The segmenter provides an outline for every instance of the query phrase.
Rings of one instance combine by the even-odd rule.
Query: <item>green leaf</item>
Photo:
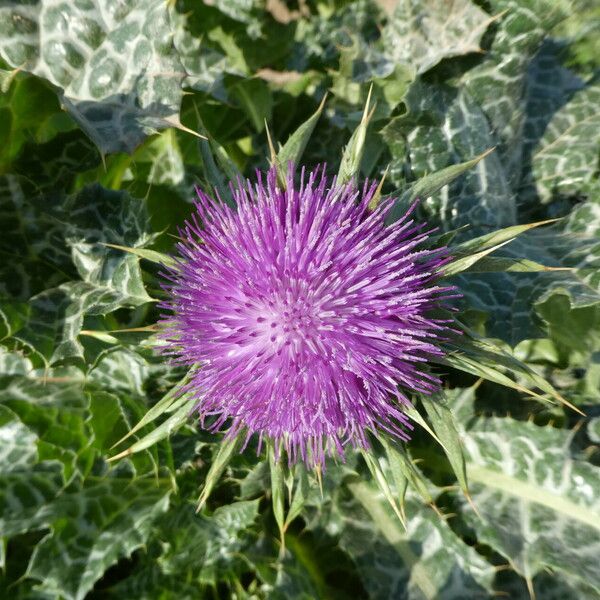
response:
[[[190,399],[185,395],[181,395],[179,391],[187,382],[189,378],[189,372],[159,400],[155,405],[151,407],[134,427],[122,438],[115,444],[115,446],[120,444],[143,427],[163,415],[177,411],[184,405],[188,404]]]
[[[121,558],[130,556],[132,552],[146,543],[155,517],[167,509],[170,490],[165,481],[157,482],[153,480],[109,478],[92,481],[79,491],[67,492],[58,497],[49,510],[53,518],[52,531],[36,547],[27,570],[26,576],[40,581],[38,588],[48,594],[60,594],[69,599],[82,600],[107,569]]]
[[[493,567],[455,535],[446,523],[431,511],[412,500],[407,501],[407,511],[409,516],[406,533],[375,485],[364,482],[353,482],[348,485],[353,497],[349,502],[340,502],[337,508],[344,522],[340,544],[353,560],[371,599],[382,599],[404,597],[411,599],[441,599],[473,597],[479,594],[487,597],[494,575]]]
[[[174,45],[169,5],[159,0],[129,2],[113,9],[106,0],[96,4],[71,3],[57,8],[51,0],[39,0],[31,4],[6,5],[0,9],[1,30],[0,57],[12,66],[45,78],[60,90],[61,100],[67,110],[96,144],[103,153],[122,151],[131,152],[145,137],[158,129],[178,124],[178,113],[182,95],[181,84],[185,74]]]
[[[288,511],[285,518],[284,529],[286,530],[293,521],[302,513],[309,491],[308,473],[304,464],[298,463],[291,474],[292,485],[288,487],[291,498]]]
[[[249,530],[258,516],[259,500],[234,502],[218,507],[211,516],[195,514],[192,507],[184,505],[170,511],[160,521],[160,535],[169,541],[158,560],[161,570],[168,575],[193,575],[197,583],[214,585],[218,583],[217,576],[227,577],[233,571],[236,562],[242,563],[241,568],[247,568],[247,563],[240,557],[250,542]]]
[[[53,91],[46,83],[32,76],[28,76],[15,68],[4,83],[13,83],[0,98],[0,103],[3,120],[0,128],[3,145],[0,149],[0,165],[4,170],[10,170],[11,162],[16,161],[15,170],[21,170],[26,164],[29,171],[24,174],[37,180],[40,175],[32,164],[37,162],[34,157],[43,155],[46,148],[45,143],[65,132],[72,131],[76,124],[61,109]],[[74,161],[67,161],[67,155],[73,149],[69,141],[74,138],[65,135],[61,141],[62,147],[53,146],[54,153],[46,157],[46,161],[53,163],[51,168],[47,163],[39,165],[40,170],[45,172],[53,170],[56,177],[66,163],[74,166]],[[84,150],[76,155],[80,166],[88,165]],[[76,135],[79,140],[86,136]]]
[[[549,173],[537,184],[533,164],[536,155],[546,146],[544,139],[551,134],[548,128],[560,127],[558,115],[565,112],[570,102],[585,86],[584,81],[561,64],[561,58],[564,54],[563,45],[550,38],[545,41],[527,69],[525,115],[523,128],[521,177],[518,190],[520,206],[524,212],[533,212],[541,199],[546,202],[553,196],[552,183],[553,174]],[[578,139],[575,144],[593,144],[593,136],[585,135],[583,139]],[[583,155],[579,166],[585,168],[586,162]],[[563,182],[560,177],[555,185],[561,186]],[[547,85],[550,80],[553,85]],[[542,166],[540,162],[538,169]]]
[[[416,492],[427,505],[434,506],[434,500],[429,489],[428,482],[415,464],[404,447],[400,445],[395,445],[388,440],[382,440],[389,463],[389,468],[396,487],[396,492],[399,497],[403,517],[402,522],[406,528],[404,516],[405,509],[404,505],[406,489],[409,485],[415,493]],[[384,470],[381,477],[384,477]]]
[[[325,566],[315,554],[315,547],[303,535],[287,534],[288,550],[285,556],[278,562],[276,576],[272,584],[272,591],[270,595],[274,600],[285,600],[289,598],[298,598],[304,600],[327,597],[332,591],[327,585],[322,571]]]
[[[226,75],[244,76],[248,69],[240,52],[237,60],[232,56],[235,52],[227,52],[225,39],[231,39],[231,46],[235,48],[234,36],[229,36],[220,28],[215,28],[209,31],[209,40],[204,36],[206,20],[204,15],[205,6],[198,10],[182,12],[171,11],[170,16],[173,29],[173,42],[179,56],[185,75],[182,86],[208,94],[222,101],[228,101],[227,92],[223,83]],[[199,21],[201,25],[201,30],[197,31],[195,26]],[[220,42],[216,47],[211,41]],[[224,53],[219,46],[223,47]]]
[[[525,259],[502,257],[495,257],[485,256],[466,269],[467,272],[483,273],[506,272],[527,272],[525,273],[552,271],[567,271],[572,270],[568,267],[556,267],[544,265],[531,260]]]
[[[400,179],[396,173],[408,174],[415,181],[428,177],[421,193],[428,192],[429,196],[422,203],[423,210],[446,231],[469,225],[472,234],[481,234],[490,229],[509,226],[516,221],[516,204],[503,166],[497,151],[484,155],[497,144],[489,126],[486,117],[474,100],[465,90],[458,90],[446,85],[427,83],[418,78],[410,87],[404,99],[406,113],[390,120],[382,131],[382,136],[387,143],[392,157],[390,174],[394,182],[404,185],[404,176]],[[475,159],[479,156],[479,162],[462,172],[464,164]],[[432,191],[446,180],[450,181],[438,191]]]
[[[128,419],[125,412],[123,403],[119,397],[114,394],[104,391],[95,391],[90,393],[90,402],[91,424],[94,435],[94,444],[103,451],[108,451],[116,438],[128,429]]]
[[[376,459],[369,451],[361,450],[361,454],[378,487],[380,489],[389,505],[393,510],[396,516],[400,521],[404,527],[406,527],[405,518],[398,502],[392,491],[391,485],[379,463]]]
[[[136,168],[136,179],[142,179],[153,185],[164,185],[174,187],[183,184],[186,176],[186,169],[181,149],[178,142],[176,132],[172,129],[168,129],[143,146],[134,156]]]
[[[471,332],[465,332],[456,348],[448,348],[448,353],[442,357],[437,357],[432,361],[446,365],[529,395],[543,402],[550,402],[546,395],[577,412],[581,412],[560,394],[548,380],[489,339],[480,339]],[[545,395],[536,392],[534,388],[539,388]],[[512,374],[516,381],[507,375]]]
[[[372,88],[371,86],[365,105],[361,121],[353,133],[343,153],[337,177],[337,181],[338,185],[342,185],[358,177],[365,146],[365,141],[369,122],[374,112],[370,108],[370,103]]]
[[[390,213],[386,220],[390,221],[394,221],[404,214],[413,201],[418,199],[425,200],[433,195],[447,185],[454,181],[458,176],[472,168],[481,160],[490,154],[494,150],[493,148],[488,150],[471,160],[444,168],[434,173],[422,177],[412,184],[401,196]]]
[[[260,133],[264,129],[265,121],[270,120],[272,111],[272,98],[271,93],[266,83],[259,79],[247,79],[236,82],[229,90],[231,96],[238,101],[244,111],[250,120],[255,130]]]
[[[52,515],[47,511],[63,488],[65,482],[61,466],[57,461],[46,461],[20,471],[14,471],[0,475],[0,524],[3,535],[8,537],[47,527],[52,523]]]
[[[218,165],[225,175],[227,180],[235,184],[239,180],[243,180],[243,177],[236,164],[229,155],[225,149],[214,138],[210,138],[208,142]],[[221,196],[225,199],[229,196],[226,195]],[[228,194],[230,192],[228,188],[227,190]]]
[[[526,97],[530,62],[541,46],[547,33],[568,14],[568,3],[550,0],[491,0],[490,5],[492,14],[499,16],[499,24],[491,45],[482,62],[474,68],[466,71],[461,82],[483,111],[498,143],[498,154],[511,187],[516,190],[526,165],[523,154],[524,148],[523,131],[528,127]],[[554,74],[550,80],[556,81]]]
[[[86,315],[106,314],[124,306],[133,307],[153,301],[146,291],[137,257],[112,248],[106,244],[133,247],[149,244],[155,237],[149,233],[148,215],[141,201],[130,198],[126,193],[109,191],[97,186],[90,186],[67,198],[42,197],[18,178],[6,177],[4,187],[0,187],[0,201],[5,210],[0,217],[13,227],[20,223],[13,236],[0,243],[0,250],[9,255],[22,254],[28,258],[18,267],[19,278],[7,278],[12,287],[4,291],[29,302],[27,316],[15,328],[10,306],[4,310],[9,329],[16,329],[14,334],[18,341],[36,350],[51,365],[60,361],[83,358],[83,348],[78,338]],[[15,269],[15,261],[9,261],[6,266],[9,273]]]
[[[410,418],[412,420],[417,423],[426,430],[429,435],[434,439],[443,447],[443,444],[431,427],[415,407],[411,405],[411,406],[403,409]]]
[[[597,239],[597,233],[600,229],[600,212],[597,208],[597,202],[589,201],[577,207],[566,222],[544,230],[528,232],[521,235],[500,253],[502,258],[531,260],[539,264],[562,268],[539,272],[469,274],[460,276],[459,283],[461,290],[473,308],[493,311],[494,317],[488,324],[487,334],[515,344],[523,340],[541,337],[545,334],[540,316],[547,321],[551,327],[560,327],[567,313],[589,307],[588,313],[600,305],[600,246]],[[556,313],[557,296],[564,296],[567,303],[566,312]]]
[[[405,193],[403,197],[410,201],[420,198],[428,198],[446,185],[450,183],[460,175],[466,171],[474,167],[480,161],[489,155],[495,149],[491,148],[478,156],[466,162],[447,167],[430,175],[427,175],[421,178],[412,185],[409,191]]]
[[[443,442],[442,446],[447,456],[454,473],[462,490],[467,495],[469,494],[465,461],[461,440],[458,431],[457,423],[444,395],[440,394],[433,397],[425,396],[421,396],[421,401],[432,424],[434,430],[439,438]]]
[[[25,302],[17,301],[10,299],[2,298],[0,301],[0,339],[10,338],[17,331],[26,323],[29,312],[29,307]]]
[[[0,450],[4,459],[0,468],[0,530],[8,537],[51,526],[54,519],[54,503],[64,487],[67,478],[86,473],[90,465],[88,447],[92,441],[90,433],[85,422],[87,402],[79,383],[45,383],[20,376],[2,379],[0,399]]]
[[[396,5],[389,21],[383,32],[384,47],[387,53],[394,61],[410,65],[420,74],[432,68],[443,59],[481,51],[479,41],[493,19],[470,0],[456,0],[448,5],[424,2],[423,0],[400,0]]]
[[[488,255],[515,239],[519,235],[539,226],[554,222],[554,219],[530,224],[512,226],[466,241],[452,248],[452,253],[457,257],[442,268],[445,275],[452,276],[464,271],[477,272],[530,272],[553,271],[565,271],[572,270],[568,267],[558,267],[546,266],[524,258],[490,257]]]
[[[523,180],[522,187],[532,187],[543,202],[549,202],[556,194],[573,195],[584,189],[587,184],[591,183],[596,174],[598,153],[600,146],[600,116],[597,107],[600,102],[600,83],[593,83],[574,93],[565,106],[552,115],[541,138],[531,150],[531,169]]]
[[[236,436],[235,438],[223,440],[220,444],[216,453],[212,460],[211,465],[206,477],[197,505],[196,512],[201,511],[205,505],[213,489],[223,473],[235,453],[238,449],[240,441]]]
[[[263,8],[262,3],[256,0],[214,0],[215,7],[233,20],[238,21],[247,25],[248,32],[251,37],[256,38],[261,34],[261,19],[259,18],[263,13]]]
[[[63,240],[63,228],[49,212],[51,199],[41,197],[37,188],[27,179],[12,175],[0,177],[0,227],[4,233],[0,240],[0,295],[5,298],[10,298],[14,313],[17,309],[14,301],[25,301],[45,289],[63,283],[73,271],[69,249]],[[16,321],[9,314],[6,318],[9,324]],[[9,331],[17,328],[9,325]]]
[[[18,416],[5,405],[0,404],[0,454],[3,473],[22,470],[26,469],[36,462],[37,458],[36,444],[38,439],[34,432],[27,427],[19,420]]]
[[[0,372],[4,375],[19,375],[28,376],[33,370],[33,365],[30,359],[29,359],[23,354],[6,350],[3,346],[0,346]]]
[[[132,394],[141,397],[145,396],[145,385],[149,375],[150,366],[146,360],[136,352],[121,347],[103,354],[87,376],[87,382],[102,389]]]
[[[100,246],[108,243],[132,247],[145,245],[151,242],[155,236],[149,233],[149,220],[144,204],[139,200],[131,198],[126,193],[109,191],[97,186],[90,186],[68,199],[64,208],[64,216],[59,214],[58,219],[68,218],[66,230],[66,240],[72,251],[73,260],[82,279],[90,283],[113,288],[130,299],[133,306],[151,300],[145,290],[139,269],[139,261],[131,256],[117,254],[109,248]]]
[[[462,434],[468,459],[467,468],[474,502],[481,514],[481,520],[473,517],[469,510],[463,514],[481,539],[506,557],[517,571],[529,580],[546,568],[551,568],[600,589],[595,548],[598,544],[600,527],[600,469],[582,461],[571,458],[566,450],[571,439],[568,431],[503,419],[492,418],[477,421],[474,427]]]
[[[28,138],[27,143],[23,145],[19,156],[12,166],[12,170],[29,178],[37,184],[41,189],[53,192],[58,189],[68,190],[75,187],[74,182],[78,174],[84,173],[92,169],[98,169],[101,164],[101,156],[96,147],[82,132],[77,129],[75,124],[71,123],[67,131],[47,132],[53,139],[43,143],[34,143]]]
[[[323,110],[327,96],[325,95],[316,111],[303,123],[292,133],[286,142],[279,150],[277,154],[277,161],[278,167],[281,171],[281,179],[285,181],[289,164],[299,165],[303,154],[312,135]]]
[[[208,183],[217,191],[221,199],[228,203],[231,207],[235,207],[235,203],[233,199],[231,191],[227,184],[229,182],[235,184],[239,180],[243,180],[243,177],[236,165],[227,152],[212,136],[209,140],[200,140],[198,144],[202,158],[204,173]],[[195,105],[197,119],[202,123],[202,121]]]
[[[502,243],[469,255],[455,258],[440,268],[440,272],[449,277],[468,270],[472,267],[477,264],[489,254],[500,248],[511,240]]]
[[[197,403],[197,399],[183,396],[175,402],[176,410],[173,406],[173,414],[147,434],[135,442],[127,449],[107,459],[112,462],[149,448],[158,442],[169,437],[172,433],[176,431],[189,419],[194,407]],[[126,437],[131,436],[132,430]]]
[[[281,542],[281,555],[283,555],[285,547],[285,487],[285,477],[282,456],[276,457],[274,448],[271,444],[269,447],[269,459],[271,486],[271,498],[274,516],[279,530]]]
[[[145,248],[133,248],[112,244],[103,244],[108,247],[130,253],[150,261],[156,264],[161,264],[165,266],[174,266],[176,263],[175,259],[164,253]]]
[[[81,380],[74,380],[68,377],[58,382],[45,382],[42,378],[15,376],[2,378],[2,393],[0,397],[0,405],[7,407],[17,416],[23,424],[31,429],[39,438],[36,444],[37,452],[40,460],[61,462],[64,470],[64,474],[67,479],[77,476],[86,475],[92,467],[95,453],[91,447],[93,440],[88,418],[89,399],[84,392]]]
[[[453,254],[467,256],[473,253],[497,248],[507,242],[511,241],[531,229],[544,225],[555,222],[555,220],[547,220],[521,225],[515,225],[500,229],[494,231],[463,242],[453,247]]]

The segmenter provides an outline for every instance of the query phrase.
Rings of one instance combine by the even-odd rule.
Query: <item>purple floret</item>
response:
[[[367,432],[385,431],[405,441],[412,426],[402,408],[410,405],[407,394],[418,392],[428,394],[439,388],[439,380],[427,371],[427,358],[442,354],[438,343],[447,336],[446,323],[430,315],[450,288],[434,285],[447,256],[445,249],[419,249],[429,234],[411,218],[412,210],[389,227],[383,222],[393,203],[385,200],[372,212],[368,207],[376,188],[376,183],[358,190],[354,184],[339,186],[327,179],[324,167],[307,174],[303,170],[299,187],[290,175],[285,191],[279,184],[273,168],[255,184],[239,182],[234,191],[237,211],[199,191],[196,211],[181,231],[178,262],[168,275],[164,341],[164,350],[176,363],[191,366],[191,379],[181,391],[193,395],[203,425],[215,431],[227,427],[230,436],[245,433],[247,441],[254,434],[274,442],[277,452],[286,449],[290,463],[302,459],[310,466],[321,466],[327,454],[343,454],[345,445],[368,447]]]

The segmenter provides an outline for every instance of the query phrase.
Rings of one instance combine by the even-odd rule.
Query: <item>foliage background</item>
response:
[[[600,10],[594,0],[399,0],[395,1],[163,0],[0,1],[0,473],[0,596],[19,598],[491,598],[598,598],[600,593],[600,302],[599,85],[597,80]],[[281,560],[270,467],[250,451],[232,458],[201,514],[194,514],[198,494],[222,441],[187,422],[172,435],[118,463],[107,463],[113,446],[183,375],[156,358],[152,348],[158,290],[156,265],[105,244],[168,251],[191,206],[194,183],[223,187],[226,178],[267,166],[266,120],[274,139],[282,142],[316,111],[327,90],[330,94],[302,161],[311,166],[324,161],[336,173],[344,148],[360,120],[371,82],[376,106],[366,137],[360,175],[379,178],[389,166],[384,191],[406,198],[421,178],[496,149],[421,203],[422,217],[463,241],[518,223],[562,217],[555,225],[526,233],[497,253],[505,262],[485,263],[455,279],[465,295],[460,319],[508,356],[518,357],[580,409],[584,416],[524,393],[520,375],[506,375],[513,389],[485,380],[499,366],[482,358],[470,375],[448,366],[443,370],[446,392],[436,411],[418,408],[442,441],[460,437],[475,512],[461,491],[460,469],[423,428],[406,449],[411,470],[409,490],[377,447],[378,472],[388,476],[392,495],[404,498],[405,532],[360,455],[327,467],[321,492],[312,478],[302,490],[301,515],[287,528],[285,557]],[[569,270],[527,270],[520,259]]]

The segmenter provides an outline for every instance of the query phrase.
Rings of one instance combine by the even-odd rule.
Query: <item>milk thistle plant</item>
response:
[[[440,514],[426,482],[405,448],[415,427],[423,427],[441,447],[472,512],[480,514],[471,496],[459,426],[446,404],[440,374],[448,367],[578,411],[546,380],[508,352],[472,331],[457,308],[464,299],[450,278],[485,264],[486,271],[542,270],[547,267],[530,261],[495,259],[490,255],[522,234],[548,221],[512,226],[454,244],[457,231],[442,235],[417,216],[420,195],[426,198],[487,157],[493,148],[471,160],[423,178],[401,194],[382,195],[383,181],[358,183],[371,113],[370,93],[360,122],[345,149],[337,177],[329,176],[324,165],[308,170],[299,164],[325,104],[276,152],[268,133],[271,167],[248,180],[238,176],[226,186],[218,172],[214,190],[197,188],[193,214],[180,229],[175,253],[170,256],[124,248],[162,265],[161,282],[164,294],[157,336],[159,352],[175,367],[184,368],[188,373],[140,422],[128,435],[164,414],[172,414],[156,428],[110,460],[120,459],[147,448],[192,419],[213,435],[225,432],[203,484],[196,510],[203,510],[228,465],[252,446],[259,460],[268,464],[272,509],[280,534],[279,560],[286,558],[286,531],[310,504],[311,485],[322,488],[332,465],[355,465],[357,453],[401,526],[410,527],[405,498],[409,488]]]
[[[195,210],[180,230],[175,255],[144,254],[162,265],[163,311],[158,327],[158,350],[172,365],[184,367],[188,374],[130,433],[166,412],[175,413],[152,433],[112,458],[116,460],[146,448],[192,417],[210,432],[227,432],[208,475],[197,508],[201,509],[236,450],[244,451],[254,437],[258,456],[265,446],[274,485],[288,477],[290,493],[307,476],[294,467],[299,461],[320,478],[328,456],[344,461],[346,446],[359,451],[398,518],[404,523],[403,497],[395,497],[371,445],[376,439],[398,471],[394,476],[416,485],[427,500],[432,501],[401,445],[409,440],[415,423],[421,423],[443,447],[468,501],[471,502],[457,426],[443,404],[440,379],[433,367],[445,365],[512,387],[520,386],[499,372],[496,362],[563,404],[570,405],[550,384],[517,360],[481,339],[458,319],[450,302],[462,296],[445,279],[467,270],[521,233],[546,222],[506,228],[452,247],[445,246],[432,229],[415,218],[419,192],[428,196],[492,152],[423,179],[401,197],[381,195],[383,181],[357,183],[371,111],[369,92],[361,120],[345,150],[337,177],[329,177],[324,165],[309,171],[296,165],[312,135],[324,105],[276,152],[269,136],[271,168],[265,172],[257,171],[254,181],[240,178],[210,192],[196,187]],[[292,514],[285,517],[283,495],[273,488],[274,510],[282,536],[303,503],[291,494]],[[414,408],[418,399],[434,423],[432,430]]]
[[[300,2],[156,0],[32,1],[0,4],[0,598],[313,600],[591,599],[600,595],[600,223],[597,10],[588,0],[304,0]]]

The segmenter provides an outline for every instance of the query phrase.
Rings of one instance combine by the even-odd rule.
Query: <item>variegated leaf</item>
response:
[[[456,0],[440,3],[425,2],[421,0],[399,0],[383,33],[385,51],[395,61],[411,65],[419,74],[429,70],[445,58],[467,54],[480,51],[479,41],[492,20],[490,16],[470,0]]]

